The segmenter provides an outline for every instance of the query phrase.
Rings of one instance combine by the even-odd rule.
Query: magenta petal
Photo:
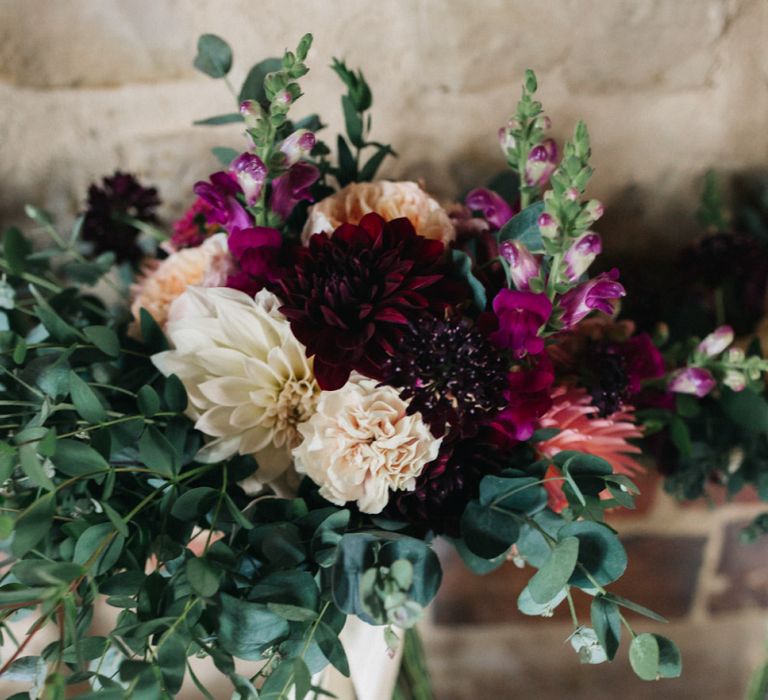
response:
[[[486,220],[493,226],[499,229],[513,216],[514,212],[513,208],[497,193],[485,188],[478,188],[471,191],[465,198],[465,203],[470,209],[481,212]]]

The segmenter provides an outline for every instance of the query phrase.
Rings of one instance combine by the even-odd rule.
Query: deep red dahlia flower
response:
[[[298,251],[294,270],[279,281],[279,294],[285,302],[281,310],[290,321],[293,333],[306,347],[308,356],[315,356],[314,371],[320,387],[327,390],[340,389],[354,369],[373,379],[385,380],[384,366],[406,327],[427,312],[438,310],[451,301],[442,283],[443,272],[440,262],[444,244],[418,236],[411,223],[405,217],[388,222],[374,213],[364,216],[359,225],[343,224],[329,237],[324,234],[313,235],[308,246]]]

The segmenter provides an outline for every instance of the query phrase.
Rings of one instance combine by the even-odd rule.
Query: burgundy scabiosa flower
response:
[[[476,433],[480,423],[506,406],[505,394],[509,362],[478,330],[463,319],[442,320],[428,316],[410,327],[400,340],[396,353],[387,366],[387,383],[400,388],[400,396],[410,400],[408,413],[420,413],[434,435],[439,437],[450,431],[454,435],[468,436]]]
[[[430,311],[438,311],[451,301],[446,295],[440,261],[444,250],[443,243],[418,236],[410,222],[403,218],[388,222],[373,212],[362,218],[359,225],[343,224],[330,236],[314,234],[307,245],[297,250],[294,270],[280,279],[278,295],[285,301],[281,310],[290,321],[293,333],[306,347],[308,356],[314,356],[314,371],[320,387],[327,390],[341,388],[353,370],[378,380],[386,379],[385,365],[407,327]]]
[[[135,219],[142,222],[154,224],[158,221],[155,211],[160,203],[156,188],[142,186],[133,175],[117,171],[110,177],[104,177],[100,186],[93,183],[89,188],[82,230],[82,238],[92,244],[94,257],[106,252],[114,252],[117,262],[129,262],[137,266],[144,254],[137,242],[140,230],[124,218]]]
[[[573,327],[593,311],[598,310],[611,315],[614,310],[614,305],[617,300],[625,295],[624,287],[618,282],[619,275],[618,270],[615,268],[607,273],[603,273],[568,291],[560,298],[559,303],[563,310],[562,322],[565,328]]]
[[[498,322],[498,329],[490,335],[490,339],[500,347],[511,350],[515,357],[521,358],[528,354],[535,355],[541,353],[544,347],[544,340],[538,334],[540,327],[546,323],[552,311],[552,305],[546,294],[538,294],[530,292],[502,289],[493,300],[493,309]]]

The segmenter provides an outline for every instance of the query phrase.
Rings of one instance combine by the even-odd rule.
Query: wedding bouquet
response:
[[[15,227],[4,233],[0,293],[1,535],[8,555],[0,589],[2,632],[25,611],[35,619],[0,673],[32,679],[34,697],[57,698],[84,683],[83,698],[175,697],[188,677],[204,697],[213,697],[196,675],[193,658],[206,655],[231,682],[236,698],[297,698],[324,693],[322,671],[329,664],[352,678],[361,648],[341,632],[359,619],[394,651],[438,591],[442,572],[431,542],[444,537],[479,575],[513,559],[533,568],[517,606],[523,614],[547,616],[564,603],[574,619],[570,644],[587,664],[613,659],[626,627],[632,668],[642,680],[677,677],[682,667],[675,643],[653,632],[635,633],[625,611],[665,621],[647,608],[607,590],[628,566],[625,550],[604,515],[614,508],[632,508],[643,427],[635,407],[675,394],[699,395],[709,359],[726,348],[722,330],[669,371],[651,337],[614,318],[624,291],[616,268],[589,276],[602,240],[592,229],[604,207],[583,197],[592,172],[587,128],[581,123],[561,150],[552,138],[529,70],[515,114],[499,135],[510,174],[444,207],[416,183],[374,180],[391,147],[371,140],[371,91],[362,74],[335,60],[333,67],[346,88],[342,103],[346,133],[336,139],[336,157],[321,139],[323,125],[316,115],[294,121],[289,115],[299,97],[312,36],[306,35],[292,53],[254,65],[236,96],[239,111],[207,119],[202,124],[243,122],[248,141],[244,152],[218,147],[222,169],[194,186],[195,200],[168,237],[157,219],[158,193],[121,172],[90,188],[87,209],[65,238],[44,211],[29,207],[28,214],[51,242],[39,250]],[[228,84],[233,52],[220,37],[203,35],[194,65]],[[111,630],[94,632],[94,606],[102,601],[119,611]],[[29,641],[49,623],[58,637],[37,656],[24,656]],[[578,619],[573,594],[592,597],[590,620]],[[382,653],[356,672],[363,677],[388,658]],[[247,676],[238,660],[261,662]],[[722,380],[734,387],[729,364]]]

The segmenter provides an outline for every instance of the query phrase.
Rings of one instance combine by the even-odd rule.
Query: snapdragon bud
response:
[[[593,199],[588,202],[585,207],[584,212],[590,220],[590,223],[593,223],[602,217],[604,213],[604,206],[600,201]]]
[[[525,167],[525,182],[530,186],[542,186],[547,183],[557,164],[558,151],[556,143],[553,139],[545,139],[543,142],[533,147],[529,153]]]
[[[299,129],[286,138],[280,146],[280,150],[285,157],[285,164],[289,166],[297,162],[310,153],[316,144],[316,138],[314,133],[306,129]]]
[[[715,387],[717,382],[708,370],[698,367],[687,367],[674,373],[668,383],[668,389],[673,392],[677,393],[690,394],[700,398],[705,396],[711,392]]]
[[[734,339],[734,331],[729,325],[724,325],[719,327],[701,341],[697,347],[697,351],[707,357],[713,357],[722,353],[731,345]]]
[[[727,353],[725,357],[726,361],[730,364],[739,364],[744,362],[746,358],[744,351],[738,348],[731,348]]]
[[[551,120],[547,115],[542,115],[537,118],[534,122],[534,127],[545,131],[549,130],[551,127]]]
[[[258,120],[262,115],[262,108],[256,100],[246,100],[240,104],[240,112],[244,119],[247,128],[251,129],[256,127]]]
[[[293,96],[289,90],[283,90],[276,95],[273,101],[278,104],[285,106],[289,106],[294,100]]]
[[[580,192],[575,188],[571,187],[566,190],[564,194],[565,198],[570,201],[578,201],[580,197]]]
[[[589,267],[602,249],[601,238],[596,232],[588,231],[583,234],[573,243],[564,256],[564,260],[566,264],[566,273],[569,281],[574,282],[579,279]]]
[[[559,232],[559,226],[553,217],[549,214],[545,212],[540,215],[537,221],[541,234],[544,238],[553,239],[557,237]]]
[[[506,155],[516,147],[516,140],[509,127],[501,127],[498,132],[498,137],[502,152]]]
[[[510,275],[516,288],[521,291],[529,291],[529,280],[534,277],[538,276],[540,269],[538,260],[524,245],[517,241],[505,241],[500,246],[499,250],[501,255],[507,262],[509,266]]]
[[[250,206],[254,204],[259,198],[267,175],[267,169],[262,160],[257,155],[246,152],[237,157],[231,165],[231,167],[246,198],[246,203]]]
[[[723,379],[723,384],[735,392],[741,392],[746,386],[746,378],[744,374],[736,370],[727,370]]]

